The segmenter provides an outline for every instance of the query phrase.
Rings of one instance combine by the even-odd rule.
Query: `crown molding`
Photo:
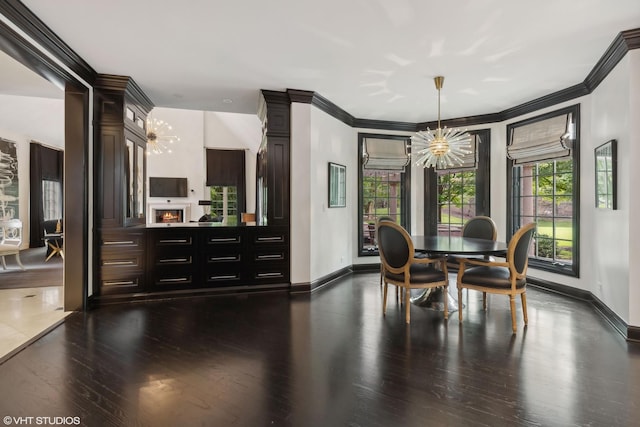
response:
[[[95,70],[76,53],[30,10],[22,3],[18,0],[4,0],[0,2],[0,13],[6,17],[22,31],[30,37],[42,47],[52,54],[77,75],[90,85],[94,84],[96,74]],[[32,46],[29,50],[35,50]],[[23,59],[15,58],[21,61]]]
[[[510,108],[499,112],[465,117],[454,118],[441,121],[442,125],[452,128],[459,128],[501,122],[508,120],[587,95],[593,92],[629,51],[640,48],[640,28],[620,32],[588,75],[583,82]],[[357,118],[314,91],[287,90],[292,102],[310,103],[331,116],[354,128],[366,128],[384,130],[414,132],[437,127],[437,121],[415,123]]]
[[[97,74],[95,82],[95,87],[105,90],[118,92],[125,94],[133,100],[138,105],[142,107],[148,112],[155,107],[153,103],[131,77],[127,76],[104,74]]]

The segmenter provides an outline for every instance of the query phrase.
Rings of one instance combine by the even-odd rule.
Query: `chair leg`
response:
[[[5,257],[3,254],[2,259],[2,265],[4,270],[6,270],[7,269]]]
[[[458,308],[459,318],[459,322],[462,323],[463,319],[462,309],[463,305],[462,300],[462,289],[459,283],[457,287],[458,293]]]
[[[387,296],[388,286],[388,285],[385,280],[383,287],[383,316],[386,315]]]
[[[25,268],[22,263],[20,259],[20,257],[19,253],[16,253],[16,261],[19,266],[22,269],[20,270],[25,270]]]
[[[487,309],[487,293],[485,292],[483,292],[483,310],[486,311]]]
[[[526,304],[526,292],[523,292],[521,295],[522,306],[523,312],[524,324],[528,326],[527,302]]]
[[[512,325],[513,333],[516,333],[517,329],[516,322],[515,301],[515,297],[514,293],[509,295],[510,301],[511,317],[512,321]]]
[[[444,288],[443,302],[444,304],[444,318],[445,320],[448,319],[448,285],[445,285]]]
[[[408,325],[410,322],[410,294],[409,289],[404,289],[403,287],[403,289],[405,296],[405,313],[406,311],[405,320]]]

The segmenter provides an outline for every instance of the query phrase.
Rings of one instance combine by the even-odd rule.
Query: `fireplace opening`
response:
[[[180,223],[184,222],[184,209],[155,209],[155,223]]]

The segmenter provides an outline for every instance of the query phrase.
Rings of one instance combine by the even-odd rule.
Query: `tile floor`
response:
[[[7,359],[45,333],[54,326],[59,324],[70,312],[63,312],[63,286],[53,286],[51,287],[27,288],[18,289],[0,290],[0,363]]]

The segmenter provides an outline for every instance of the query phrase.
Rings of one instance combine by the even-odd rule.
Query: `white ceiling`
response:
[[[636,0],[451,0],[436,2],[421,0],[260,0],[231,1],[191,0],[184,2],[152,0],[122,0],[100,1],[72,0],[21,0],[99,73],[130,75],[158,107],[164,107],[247,113],[256,113],[260,88],[281,91],[288,88],[315,91],[358,118],[414,122],[435,120],[437,113],[437,94],[432,80],[437,74],[446,76],[442,95],[442,119],[498,112],[582,82],[620,31],[640,28],[640,1]]]

